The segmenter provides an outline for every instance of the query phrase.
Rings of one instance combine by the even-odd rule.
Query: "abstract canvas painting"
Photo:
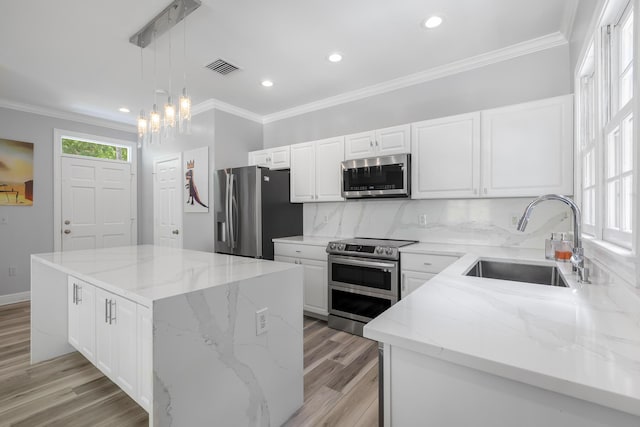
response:
[[[21,206],[33,206],[33,166],[34,144],[30,143],[4,139],[0,139],[0,205]]]
[[[208,212],[208,197],[209,193],[208,180],[208,168],[209,164],[208,153],[208,146],[202,148],[184,152],[183,156],[185,176],[185,189],[186,203],[184,208],[184,212]]]

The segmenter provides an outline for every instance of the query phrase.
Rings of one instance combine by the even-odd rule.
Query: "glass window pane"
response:
[[[622,173],[627,172],[633,170],[633,118],[632,113],[623,120],[622,148],[621,153]]]
[[[633,184],[631,175],[625,176],[622,180],[622,196],[621,219],[621,225],[622,231],[628,232],[632,232],[632,211],[633,213],[632,198]]]
[[[622,23],[619,36],[620,40],[620,52],[619,56],[620,62],[620,71],[626,68],[628,64],[630,64],[633,58],[633,11],[630,11],[626,20]]]
[[[583,192],[583,223],[587,225],[595,225],[595,217],[594,194],[594,189],[588,189]]]
[[[619,81],[619,109],[626,105],[629,100],[633,97],[633,67],[629,67],[626,71],[621,74]]]
[[[128,148],[86,141],[63,138],[62,141],[62,153],[67,154],[78,155],[82,156],[98,158],[114,160],[128,161]]]
[[[607,228],[615,229],[619,229],[618,212],[618,205],[617,201],[618,187],[619,181],[618,180],[607,183],[606,200],[606,204],[607,218],[606,223]]]

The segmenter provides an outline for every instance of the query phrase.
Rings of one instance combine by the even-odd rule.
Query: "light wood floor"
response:
[[[0,426],[66,426],[112,426],[123,427],[148,425],[147,413],[82,356],[77,352],[35,365],[29,365],[30,337],[29,302],[0,306]],[[377,426],[377,343],[366,339],[328,328],[325,322],[304,318],[304,406],[286,423],[286,427],[303,426]]]

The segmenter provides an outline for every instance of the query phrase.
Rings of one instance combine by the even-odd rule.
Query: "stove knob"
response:
[[[335,250],[336,246],[336,244],[334,243],[330,243],[329,245],[329,249],[331,250]]]
[[[378,254],[382,254],[384,250],[382,247],[377,247],[376,249],[376,253]]]
[[[393,251],[394,250],[390,247],[387,247],[385,251],[386,255],[392,255]]]

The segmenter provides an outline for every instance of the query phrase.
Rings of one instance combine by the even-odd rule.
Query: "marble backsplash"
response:
[[[419,200],[358,200],[330,203],[308,203],[304,205],[304,235],[342,238],[355,237],[371,237],[416,240],[424,242],[474,244],[496,246],[534,248],[544,248],[544,240],[553,232],[571,231],[572,223],[569,207],[557,202],[542,203],[535,208],[525,233],[517,232],[515,224],[527,205],[534,198],[512,198],[508,199]],[[421,216],[426,220],[421,223]]]

